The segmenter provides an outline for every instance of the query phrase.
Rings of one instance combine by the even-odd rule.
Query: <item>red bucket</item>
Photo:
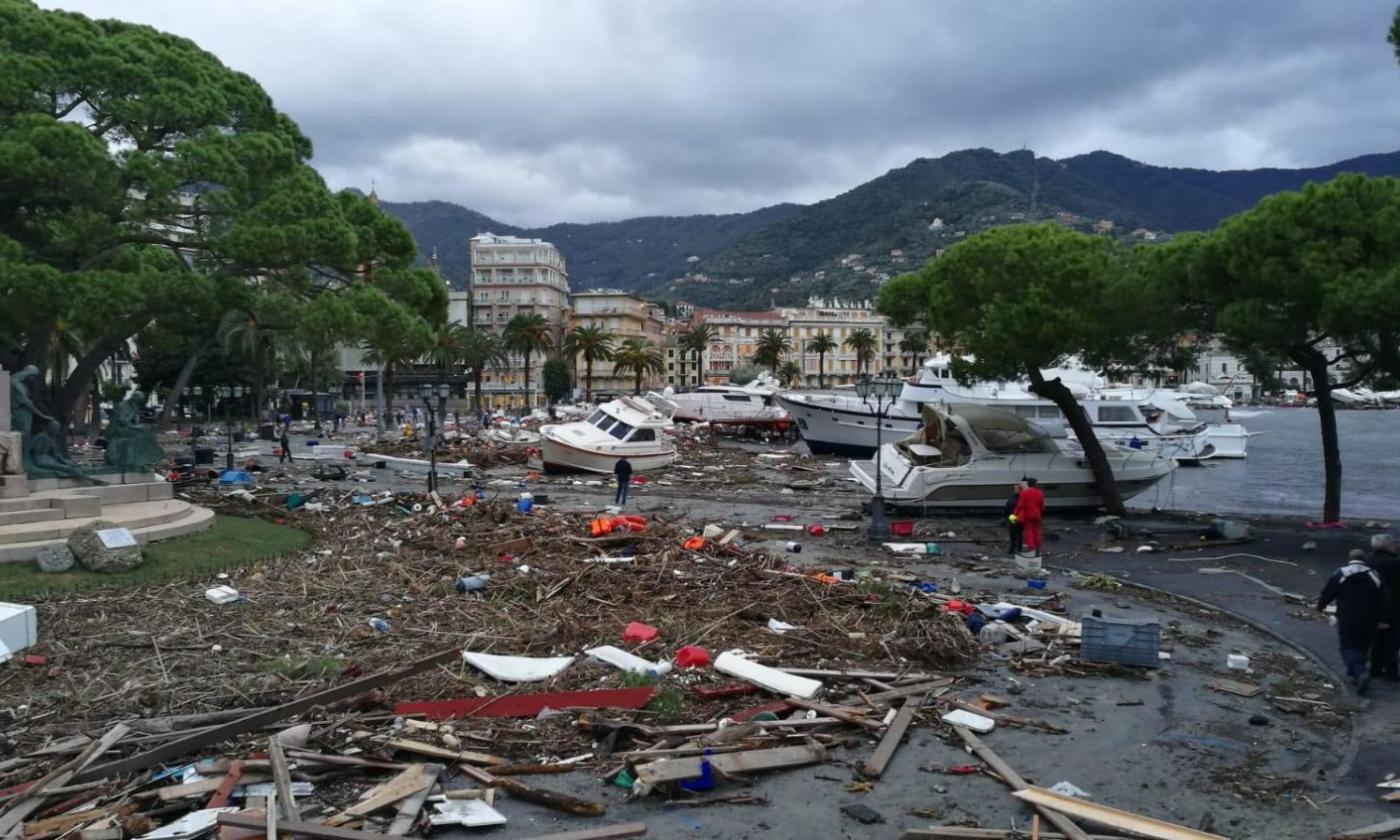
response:
[[[911,537],[914,532],[914,521],[892,521],[890,524],[891,535],[899,537]]]

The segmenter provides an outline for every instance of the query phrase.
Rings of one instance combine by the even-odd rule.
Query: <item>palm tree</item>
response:
[[[665,369],[664,356],[648,341],[639,337],[629,337],[613,353],[614,371],[620,374],[625,371],[631,371],[634,375],[634,393],[640,394],[642,378],[647,372],[660,373]]]
[[[591,385],[594,363],[598,361],[612,361],[614,353],[613,343],[614,336],[607,334],[600,325],[576,326],[566,335],[563,350],[565,356],[574,364],[578,355],[583,355],[585,367],[585,401],[591,401]]]
[[[257,416],[264,410],[267,377],[276,367],[278,355],[290,351],[295,325],[289,321],[286,313],[293,310],[283,301],[281,305],[274,299],[268,298],[256,302],[247,308],[227,313],[219,328],[218,337],[226,354],[242,356],[249,364]]]
[[[364,360],[380,368],[382,389],[385,396],[385,416],[392,415],[395,375],[398,369],[423,356],[431,344],[431,334],[427,325],[420,318],[414,317],[399,323],[386,324],[382,322],[364,342]]]
[[[921,356],[927,353],[929,342],[927,333],[913,332],[905,335],[899,342],[899,348],[902,354],[912,357],[910,368],[911,375],[916,372]]]
[[[448,322],[434,329],[432,335],[432,343],[424,360],[435,368],[441,379],[446,380],[456,376],[462,364],[464,345],[470,330],[466,325],[454,322]],[[446,422],[446,395],[439,395],[439,422]]]
[[[796,362],[790,361],[786,361],[779,369],[777,375],[778,379],[787,387],[792,387],[794,383],[800,380],[802,376],[802,370]]]
[[[553,345],[548,324],[543,315],[536,313],[524,313],[514,316],[507,324],[504,331],[504,342],[507,350],[523,355],[524,364],[526,408],[530,408],[530,371],[532,355],[537,352],[543,353],[551,349]]]
[[[824,388],[824,361],[825,355],[836,351],[838,347],[830,333],[820,333],[808,343],[808,349],[817,353],[819,357],[818,384],[819,389]]]
[[[716,335],[715,326],[700,322],[684,332],[681,341],[681,346],[694,354],[698,383],[704,378],[701,371],[702,355]]]
[[[500,368],[509,363],[509,356],[500,338],[491,332],[479,329],[470,328],[461,336],[461,362],[471,374],[473,383],[474,411],[479,415],[482,410],[482,385],[484,372],[487,367]]]
[[[869,360],[876,350],[878,342],[871,330],[863,328],[853,330],[843,343],[857,354],[857,374],[868,372]]]
[[[763,331],[758,340],[752,360],[756,364],[769,368],[770,372],[775,372],[782,362],[787,353],[792,349],[791,343],[784,332],[770,328]]]

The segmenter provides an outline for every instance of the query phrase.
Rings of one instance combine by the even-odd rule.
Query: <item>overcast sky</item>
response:
[[[231,66],[254,75],[315,142],[315,163],[333,187],[374,185],[385,200],[451,200],[514,224],[607,220],[639,215],[743,211],[782,201],[810,202],[833,195],[911,160],[976,146],[1062,157],[1104,148],[1153,164],[1218,168],[1315,165],[1400,147],[1400,70],[1384,37],[1397,0],[1271,0],[1140,2],[1125,0],[909,0],[586,0],[393,0],[42,0],[94,16],[119,16],[190,37]]]

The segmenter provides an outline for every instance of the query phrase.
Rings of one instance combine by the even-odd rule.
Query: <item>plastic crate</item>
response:
[[[1125,619],[1101,617],[1091,613],[1083,615],[1080,656],[1082,661],[1106,662],[1150,668],[1159,668],[1160,625],[1156,618],[1138,619]]]

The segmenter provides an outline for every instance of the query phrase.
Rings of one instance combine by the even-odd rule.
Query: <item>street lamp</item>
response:
[[[450,394],[450,384],[444,383],[436,387],[431,383],[421,383],[419,390],[425,404],[428,426],[426,443],[429,453],[430,467],[428,477],[428,493],[438,492],[438,479],[436,469],[436,438],[437,424],[436,412],[432,403],[433,395],[438,394],[444,402]]]
[[[889,411],[901,392],[903,384],[899,379],[887,378],[874,379],[867,375],[858,378],[854,387],[859,398],[869,407],[873,409],[876,422],[876,490],[870,504],[871,522],[868,532],[869,539],[875,541],[887,539],[889,532],[889,527],[885,512],[885,500],[882,493],[882,437],[883,423]]]
[[[217,389],[218,395],[223,402],[225,410],[225,419],[227,442],[226,470],[234,470],[233,436],[230,409],[230,401],[234,390],[229,386],[219,386]]]

